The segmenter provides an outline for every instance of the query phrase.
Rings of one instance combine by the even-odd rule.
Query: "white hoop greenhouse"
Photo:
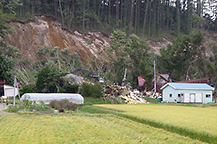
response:
[[[40,101],[44,101],[45,104],[49,104],[51,101],[56,100],[60,101],[61,100],[68,100],[70,102],[78,104],[83,104],[84,102],[84,98],[79,94],[63,93],[27,93],[23,95],[22,96],[20,100],[23,101],[25,99],[31,101],[36,101],[36,103],[40,103]]]

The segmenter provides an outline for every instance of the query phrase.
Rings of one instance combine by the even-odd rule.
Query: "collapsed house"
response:
[[[111,85],[109,85],[105,87],[104,91],[104,95],[107,97],[111,97],[111,96],[115,98],[121,97],[120,98],[124,99],[125,103],[132,104],[140,103],[144,103],[148,102],[144,99],[143,98],[143,93],[141,93],[138,91],[132,91],[125,86]]]

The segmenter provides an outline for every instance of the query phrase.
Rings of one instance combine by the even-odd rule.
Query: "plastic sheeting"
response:
[[[70,83],[71,85],[80,83],[85,79],[82,77],[78,76],[74,74],[68,74],[65,76],[69,79],[70,79],[70,77],[74,78],[74,83],[72,80],[71,82],[69,81],[69,85]]]
[[[45,104],[49,104],[51,101],[56,100],[60,101],[61,100],[68,100],[70,102],[78,104],[83,104],[84,102],[84,98],[79,94],[62,93],[27,93],[23,95],[22,96],[20,100],[23,101],[25,99],[31,101],[36,101],[36,103],[40,103],[40,101],[44,101]]]

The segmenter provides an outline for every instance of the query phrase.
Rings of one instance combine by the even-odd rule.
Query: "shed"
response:
[[[163,99],[163,101],[168,102],[172,102],[191,103],[211,103],[212,101],[212,93],[214,90],[215,89],[207,84],[201,83],[168,83],[161,87]]]
[[[19,91],[18,93],[18,89],[19,88],[15,87],[15,91],[14,90],[14,86],[5,84],[5,81],[4,80],[0,81],[0,96],[2,96],[13,97],[14,95],[14,91],[15,93],[15,96],[18,95]]]
[[[36,101],[36,103],[40,103],[40,101],[44,101],[45,104],[49,104],[51,101],[56,100],[60,101],[61,100],[68,100],[70,102],[78,104],[83,104],[84,102],[84,98],[79,94],[63,93],[26,93],[23,95],[22,96],[20,100],[23,101],[25,99],[31,101]]]

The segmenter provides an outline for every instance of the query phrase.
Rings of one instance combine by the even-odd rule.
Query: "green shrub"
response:
[[[32,93],[36,92],[35,87],[34,85],[30,84],[28,85],[22,86],[22,88],[20,90],[20,94],[21,96],[26,93]]]
[[[90,40],[89,40],[87,44],[90,45],[94,43],[92,39]]]
[[[10,112],[18,112],[18,110],[16,106],[12,107],[9,107],[7,111]]]
[[[37,111],[40,111],[41,110],[41,106],[38,105],[33,108]]]
[[[26,111],[33,110],[33,109],[37,111],[45,111],[50,108],[44,104],[44,101],[40,101],[40,104],[37,104],[36,101],[32,101],[24,100],[19,104],[19,109],[24,109]]]
[[[83,82],[81,86],[81,92],[82,96],[87,97],[91,97],[91,90],[93,86],[94,85]]]
[[[78,91],[78,89],[79,85],[65,85],[63,88],[65,93],[77,93]]]
[[[99,98],[103,96],[103,89],[102,84],[98,83],[95,83],[93,86],[92,92],[91,96],[95,98]]]
[[[87,97],[99,98],[103,96],[103,88],[101,84],[100,83],[96,83],[93,85],[94,84],[82,83],[81,88],[81,92],[82,96]]]

